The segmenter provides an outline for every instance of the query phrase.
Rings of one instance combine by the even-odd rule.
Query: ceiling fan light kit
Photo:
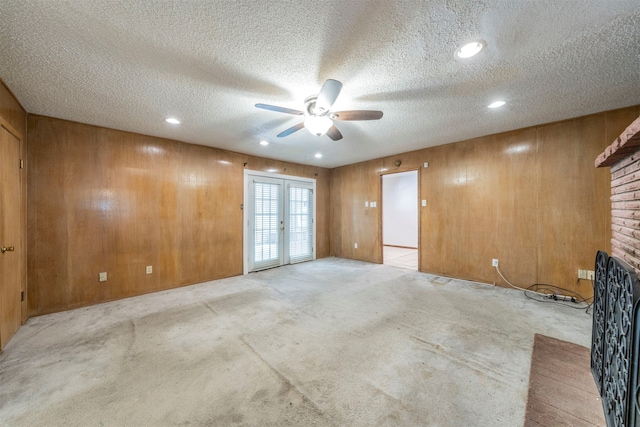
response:
[[[294,115],[302,115],[306,117],[303,122],[289,128],[277,135],[277,137],[285,137],[303,128],[307,128],[312,135],[321,136],[325,134],[335,141],[339,140],[343,137],[341,133],[334,124],[333,120],[349,121],[368,120],[379,120],[383,115],[382,111],[366,110],[355,110],[336,112],[331,112],[330,110],[337,98],[343,86],[341,82],[331,79],[326,80],[317,96],[310,96],[305,99],[305,112],[301,111],[267,104],[254,104],[258,108]]]
[[[304,125],[307,129],[311,133],[317,136],[324,135],[333,125],[333,121],[329,117],[325,116],[309,116],[304,120]]]

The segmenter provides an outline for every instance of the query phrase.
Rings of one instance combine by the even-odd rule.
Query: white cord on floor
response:
[[[521,291],[534,293],[545,297],[548,298],[552,295],[554,295],[555,294],[544,293],[522,288],[514,285],[507,280],[501,272],[498,267],[499,266],[495,266],[495,268],[498,273],[503,280],[510,286],[515,289],[521,290]]]

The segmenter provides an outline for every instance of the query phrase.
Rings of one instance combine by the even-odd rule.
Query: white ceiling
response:
[[[331,167],[640,103],[640,0],[454,0],[442,1],[408,0],[291,1],[219,0],[200,1],[120,0],[32,1],[6,0],[0,1],[0,75],[28,112],[305,164]],[[316,93],[328,77],[345,84],[333,110],[367,109],[384,111],[381,121],[336,122],[344,138],[336,143],[326,136],[316,137],[304,129],[285,138],[275,138],[278,133],[300,122],[300,117],[254,108],[257,102],[303,110],[303,98]],[[455,48],[472,39],[484,39],[488,47],[475,57],[465,60],[454,57]],[[492,111],[485,106],[500,98],[508,104]],[[183,122],[177,127],[164,122],[171,115]],[[261,138],[271,142],[266,148],[258,144]],[[320,151],[322,159],[313,158]]]

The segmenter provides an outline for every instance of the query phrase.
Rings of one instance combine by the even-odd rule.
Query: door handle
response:
[[[2,254],[8,251],[13,252],[14,250],[14,246],[6,247],[2,246],[0,250]]]

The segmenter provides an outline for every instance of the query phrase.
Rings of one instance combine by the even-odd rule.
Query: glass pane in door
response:
[[[313,255],[312,251],[313,245],[313,223],[312,190],[308,188],[301,188],[290,185],[288,197],[289,209],[288,227],[289,235],[289,258],[291,263],[306,261],[313,259]]]
[[[280,185],[260,182],[254,182],[254,266],[257,268],[265,268],[280,265],[281,253],[281,229],[280,225],[281,219],[281,212]]]

